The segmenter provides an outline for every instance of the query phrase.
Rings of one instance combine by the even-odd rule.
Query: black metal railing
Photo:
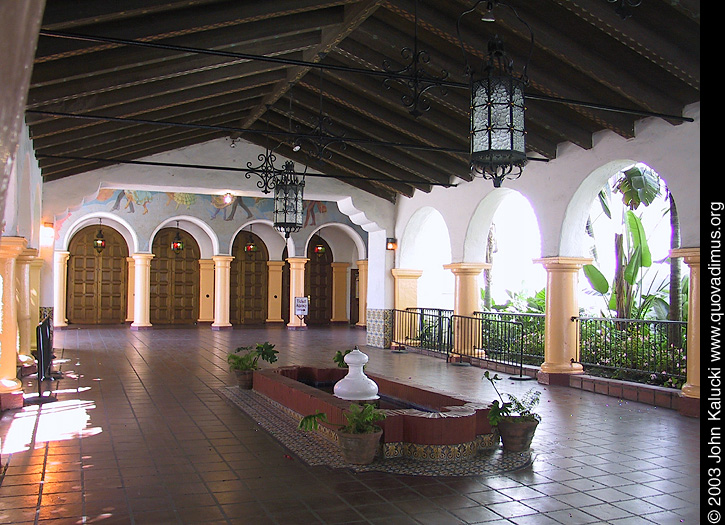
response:
[[[494,361],[499,363],[521,365],[523,334],[523,324],[518,321],[489,318],[478,316],[471,317],[454,315],[451,320],[454,330],[452,353],[464,357],[470,357]]]
[[[393,324],[392,343],[413,348],[418,348],[447,355],[452,345],[452,336],[451,321],[452,311],[439,309],[410,308],[406,310],[393,310]]]
[[[485,311],[487,312],[474,312],[474,316],[483,319],[516,322],[522,325],[521,330],[522,334],[521,347],[523,359],[523,364],[539,366],[544,362],[545,340],[545,314],[535,313],[517,313]]]
[[[624,380],[679,388],[686,378],[686,352],[687,322],[647,320],[607,318],[587,318],[581,317],[571,319],[576,322],[580,340],[579,361],[588,373]]]

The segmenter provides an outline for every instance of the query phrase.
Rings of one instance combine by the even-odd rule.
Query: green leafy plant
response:
[[[496,382],[502,379],[497,374],[491,375],[489,371],[485,371],[484,376],[492,385],[500,400],[494,400],[490,408],[488,417],[489,421],[492,426],[497,426],[503,418],[516,417],[522,420],[532,420],[541,421],[541,416],[533,410],[539,404],[541,392],[533,389],[528,390],[524,395],[519,398],[511,394],[505,393],[509,401],[505,401],[502,395],[496,386]]]
[[[357,434],[374,433],[381,429],[375,422],[385,419],[385,413],[377,409],[374,405],[366,403],[362,406],[358,404],[352,403],[349,410],[344,415],[348,423],[344,425],[337,425],[340,432],[350,434]],[[322,412],[316,411],[316,413],[305,416],[301,419],[298,425],[298,429],[310,431],[319,429],[319,423],[327,423],[328,421],[326,414]]]
[[[254,346],[240,346],[227,356],[227,360],[230,370],[238,370],[242,371],[247,370],[255,370],[259,369],[258,363],[260,359],[267,362],[272,363],[277,361],[277,357],[278,351],[274,350],[275,345],[268,342],[258,343]]]
[[[339,368],[348,368],[348,366],[344,359],[346,355],[353,351],[349,348],[348,350],[342,351],[338,350],[334,356],[333,360]]]

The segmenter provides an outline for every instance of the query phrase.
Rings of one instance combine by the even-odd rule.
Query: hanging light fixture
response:
[[[313,251],[318,257],[318,258],[323,256],[326,252],[326,247],[322,244],[318,244],[313,247]]]
[[[176,234],[170,245],[171,251],[178,255],[184,248],[184,243],[180,236],[179,226],[179,222],[180,221],[176,220],[177,228]]]
[[[250,230],[248,238],[248,242],[244,245],[244,252],[250,257],[260,249],[254,242],[252,234],[252,227],[250,224]]]
[[[102,219],[99,219],[99,229],[93,241],[93,246],[96,252],[99,254],[105,249],[106,243],[103,234],[101,226],[102,226]]]
[[[275,229],[285,234],[285,238],[289,238],[290,234],[301,229],[303,221],[303,205],[304,173],[300,179],[294,169],[294,163],[288,160],[284,165],[284,169],[277,172],[274,189],[274,219],[273,221]]]
[[[488,42],[488,60],[481,74],[475,75],[468,62],[467,54],[460,35],[460,23],[463,16],[475,10],[483,0],[480,0],[469,10],[461,14],[458,20],[458,33],[466,64],[466,71],[470,78],[471,92],[470,137],[470,165],[472,174],[493,181],[494,187],[499,188],[504,180],[519,178],[526,163],[524,114],[525,110],[524,88],[528,83],[527,71],[528,59],[521,76],[516,76],[513,71],[513,60],[506,54],[502,40],[496,35]],[[493,19],[492,11],[495,6],[506,4],[488,1],[486,18]],[[534,37],[529,27],[515,12],[517,18],[528,27],[531,35],[531,50],[533,50]]]

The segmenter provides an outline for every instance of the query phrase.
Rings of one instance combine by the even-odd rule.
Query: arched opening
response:
[[[309,242],[306,255],[309,260],[305,268],[305,291],[309,298],[309,313],[307,319],[307,324],[328,324],[332,316],[332,270],[333,254],[329,245],[320,235],[313,235]]]
[[[200,249],[198,244],[192,236],[175,228],[162,228],[156,235],[152,244],[153,257],[150,264],[150,323],[155,324],[194,324],[198,317],[198,302],[200,277],[199,270]],[[185,247],[178,253],[174,253],[171,249],[171,242],[179,231]]]
[[[454,275],[443,267],[451,262],[451,243],[447,225],[441,214],[436,210],[428,207],[417,211],[411,218],[405,230],[401,243],[400,268],[418,270],[423,270],[422,276],[418,279],[417,297],[419,307],[446,309],[453,309]]]
[[[264,324],[267,314],[267,280],[268,272],[267,263],[269,256],[267,247],[261,238],[250,231],[243,230],[237,234],[232,247],[232,260],[230,270],[230,323],[235,324]]]
[[[93,243],[100,226],[88,226],[75,233],[69,244],[68,278],[66,316],[70,324],[111,324],[124,323],[126,318],[127,290],[127,260],[129,252],[126,242],[122,235],[114,229],[106,226],[102,227],[103,235],[106,242],[105,247],[101,253],[96,253]]]

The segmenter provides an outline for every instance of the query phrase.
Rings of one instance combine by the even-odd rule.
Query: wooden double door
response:
[[[153,257],[150,264],[150,307],[149,316],[151,324],[194,324],[198,318],[198,305],[200,274],[199,266],[200,250],[198,245],[191,235],[180,231],[180,235],[184,243],[184,249],[178,253],[174,253],[171,249],[171,243],[178,231],[176,228],[165,228],[160,230],[154,239],[152,246]]]
[[[244,231],[238,234],[233,244],[232,251],[233,259],[230,266],[230,324],[262,324],[266,322],[267,315],[268,267],[267,263],[269,259],[268,250],[262,239],[253,233]],[[255,251],[245,251],[245,246],[251,243],[255,247]]]
[[[306,256],[309,260],[305,266],[305,293],[309,300],[308,316],[305,320],[306,324],[329,324],[332,317],[332,263],[334,259],[329,245],[321,236],[313,235],[309,244]],[[283,267],[282,281],[283,297],[282,317],[285,323],[290,323],[290,272],[289,265],[286,261]],[[315,253],[315,246],[322,246],[324,250],[323,254]],[[283,252],[283,260],[287,260],[287,248]]]
[[[128,247],[124,238],[115,230],[109,227],[92,226],[84,228],[74,235],[70,243],[67,279],[66,316],[69,324],[117,324],[126,322],[128,255]],[[100,228],[107,244],[99,255],[93,245],[93,241]]]

